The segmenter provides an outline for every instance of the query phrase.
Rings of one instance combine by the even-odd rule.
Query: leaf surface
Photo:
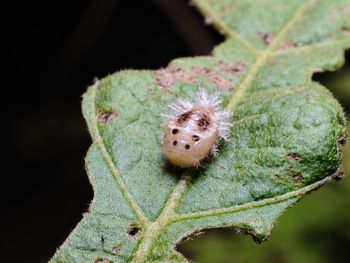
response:
[[[226,36],[226,41],[214,49],[212,56],[175,59],[166,68],[155,71],[130,70],[118,72],[97,82],[84,94],[83,111],[93,142],[86,158],[86,167],[90,181],[94,189],[94,198],[88,212],[50,261],[59,262],[187,262],[185,258],[175,250],[176,244],[189,235],[202,229],[226,227],[241,228],[260,242],[268,237],[277,218],[304,195],[341,175],[340,161],[345,135],[345,119],[341,108],[329,91],[311,79],[315,71],[334,70],[340,67],[344,61],[344,49],[350,47],[350,1],[304,0],[285,1],[275,0],[194,0],[193,2],[212,24]],[[211,93],[220,89],[224,107],[232,112],[232,127],[228,141],[221,144],[218,158],[208,161],[202,169],[178,169],[168,164],[161,152],[163,121],[161,114],[168,112],[167,105],[180,97],[195,98],[199,86]]]

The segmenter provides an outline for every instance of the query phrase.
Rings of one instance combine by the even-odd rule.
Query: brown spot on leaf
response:
[[[235,8],[235,4],[234,3],[231,3],[227,4],[220,8],[221,9],[217,12],[221,15],[219,16],[225,16],[233,12]]]
[[[274,58],[270,59],[268,61],[269,66],[270,65],[276,65],[278,62],[278,60]]]
[[[128,237],[133,240],[137,240],[140,236],[141,231],[141,227],[136,223],[132,223],[128,226],[127,231]]]
[[[260,39],[261,39],[264,44],[268,45],[272,42],[273,38],[273,34],[272,33],[264,32],[258,32],[258,35]]]
[[[339,138],[338,141],[338,142],[340,146],[344,146],[346,141],[346,137],[341,137],[343,138]]]
[[[299,153],[291,152],[287,154],[288,159],[295,162],[299,161],[301,159],[301,155]]]
[[[234,89],[234,86],[231,81],[220,75],[216,73],[212,73],[207,75],[210,81],[211,81],[215,84],[221,88],[225,90],[230,90]]]
[[[343,5],[338,8],[333,10],[333,12],[329,14],[330,19],[333,20],[340,20],[340,19],[342,16],[347,17],[345,16],[350,16],[350,5]]]
[[[194,73],[198,76],[198,75],[203,74],[205,75],[210,73],[211,71],[211,69],[204,67],[196,66],[195,65],[192,69]]]
[[[342,179],[345,175],[344,167],[342,166],[340,166],[337,171],[336,175],[335,175],[334,179],[337,180],[337,181]]]
[[[112,254],[116,255],[120,253],[121,249],[118,247],[114,247],[111,251]]]
[[[296,171],[293,167],[288,167],[287,170],[291,175],[293,180],[296,185],[302,185],[300,184],[304,183],[304,179],[301,172],[300,171]]]
[[[341,29],[343,35],[346,36],[350,36],[350,27],[345,26],[344,25]]]
[[[303,183],[304,181],[304,179],[301,173],[296,173],[298,174],[293,175],[293,180],[295,183],[295,184],[299,185]]]
[[[97,258],[95,261],[95,263],[111,263],[111,261],[105,258]]]
[[[226,90],[232,90],[234,87],[233,83],[218,72],[208,68],[196,66],[197,67],[193,67],[193,71],[196,75],[198,79],[199,74],[200,75],[205,75],[209,80],[215,84],[220,88]]]
[[[342,151],[345,145],[346,139],[346,135],[341,137],[337,140],[339,146]]]
[[[110,111],[106,112],[100,112],[98,115],[98,121],[103,124],[109,123],[113,121],[113,119],[117,117],[118,115],[118,113],[114,111]]]
[[[229,63],[221,61],[218,62],[221,70],[229,73],[233,73],[239,76],[243,74],[245,70],[245,68],[247,64],[244,60],[237,60],[237,61],[233,63]]]
[[[282,176],[278,174],[274,174],[273,176],[276,181],[280,182],[284,181]]]
[[[171,92],[166,88],[171,85],[179,81],[187,83],[194,83],[198,81],[200,75],[205,75],[208,79],[219,87],[225,90],[232,90],[234,87],[233,83],[228,79],[221,75],[220,73],[209,68],[201,67],[197,66],[193,67],[191,72],[184,70],[177,66],[171,65],[164,69],[160,69],[155,71],[157,83],[162,88],[160,89],[166,92]],[[236,70],[237,74],[240,72],[243,64],[244,63],[240,62],[236,65]]]
[[[288,40],[285,41],[281,43],[283,44],[281,44],[279,49],[282,50],[286,50],[288,49],[300,47],[301,44],[299,42],[295,42]]]
[[[166,87],[171,85],[175,83],[176,82],[180,81],[188,83],[193,83],[197,81],[197,76],[179,67],[174,65],[171,65],[166,68],[157,70],[155,71],[157,83],[162,87]]]

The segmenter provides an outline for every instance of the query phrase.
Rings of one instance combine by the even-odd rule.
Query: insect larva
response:
[[[194,102],[184,99],[180,99],[169,107],[173,112],[172,116],[168,116],[166,124],[164,128],[163,151],[168,160],[175,165],[183,168],[194,167],[198,167],[201,161],[210,154],[215,157],[218,151],[217,145],[221,139],[227,139],[230,125],[229,122],[230,113],[220,108],[221,101],[218,93],[209,95],[203,90],[199,90],[197,96],[197,100]]]

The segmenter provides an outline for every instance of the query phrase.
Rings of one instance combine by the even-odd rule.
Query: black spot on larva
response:
[[[180,131],[177,129],[173,129],[172,132],[172,134],[176,134]]]
[[[199,121],[198,119],[197,124],[200,130],[204,131],[204,130],[208,129],[208,128],[210,125],[210,118],[205,114],[200,114],[199,117],[200,115]]]
[[[185,147],[186,149],[190,149],[190,145],[186,144]]]
[[[176,146],[177,145],[177,141],[173,141],[173,145]]]
[[[186,112],[180,115],[177,120],[177,123],[181,125],[182,124],[185,122],[187,122],[191,117],[193,113],[192,111],[187,111],[189,112]]]
[[[194,135],[192,137],[193,141],[199,141],[200,138],[198,137],[200,136]]]
[[[130,238],[133,239],[138,239],[139,235],[140,237],[141,228],[138,224],[134,223],[132,223],[128,226],[127,231],[127,233]]]

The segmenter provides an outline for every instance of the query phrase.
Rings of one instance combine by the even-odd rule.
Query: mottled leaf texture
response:
[[[278,216],[307,193],[342,175],[340,166],[342,147],[345,139],[345,121],[342,109],[326,88],[310,79],[315,71],[334,70],[340,67],[344,61],[344,49],[350,47],[350,0],[258,0],[192,0],[194,4],[215,27],[226,36],[226,41],[214,49],[211,56],[174,59],[167,68],[155,71],[127,70],[109,76],[97,82],[88,89],[83,100],[83,111],[93,142],[86,158],[86,169],[95,193],[89,211],[53,257],[51,262],[188,262],[177,250],[175,245],[188,235],[204,229],[230,227],[238,228],[251,235],[259,242],[268,237]],[[218,158],[207,161],[200,170],[175,168],[166,161],[161,153],[163,121],[161,114],[169,112],[167,105],[180,97],[195,98],[199,86],[211,93],[220,90],[224,107],[232,112],[232,127],[228,141],[221,143]]]

